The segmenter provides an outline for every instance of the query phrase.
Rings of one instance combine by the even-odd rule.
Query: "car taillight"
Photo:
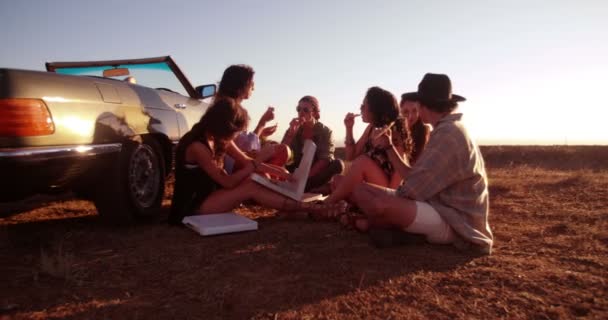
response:
[[[27,136],[33,136],[48,135],[54,133],[54,124],[50,113],[44,101],[37,99],[0,99],[0,136],[8,136],[12,137]]]

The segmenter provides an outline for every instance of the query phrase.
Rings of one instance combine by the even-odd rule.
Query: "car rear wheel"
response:
[[[117,223],[129,223],[138,218],[150,217],[159,213],[164,192],[165,178],[164,157],[158,142],[151,137],[145,136],[141,143],[129,142],[123,145],[118,161],[110,166],[110,171],[107,177],[102,179],[102,185],[94,201],[100,215],[106,220]]]

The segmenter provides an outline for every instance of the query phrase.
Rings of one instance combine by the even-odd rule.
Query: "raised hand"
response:
[[[262,129],[259,136],[263,139],[275,133],[277,129],[278,125],[276,123],[275,125],[266,127]]]
[[[260,137],[262,136],[262,131],[266,128],[264,128],[266,123],[271,120],[274,119],[274,107],[270,106],[269,106],[265,112],[261,117],[259,120],[257,125],[253,132]]]
[[[264,124],[269,121],[273,120],[275,118],[274,111],[274,107],[270,106],[269,105],[267,109],[265,112],[261,117],[259,122]]]
[[[312,138],[314,134],[313,129],[316,123],[316,119],[313,117],[309,117],[311,118],[304,118],[300,120],[301,126],[303,127],[303,131],[302,135],[304,139],[312,139]]]
[[[355,119],[355,117],[360,116],[360,114],[348,113],[347,113],[344,119],[344,123],[347,129],[352,129],[354,125]]]
[[[392,124],[390,125],[386,125],[382,127],[379,127],[372,129],[372,146],[380,148],[389,148],[392,144],[392,129],[391,131]]]
[[[289,126],[289,131],[293,133],[295,133],[299,128],[301,124],[301,119],[299,118],[293,118],[290,123]]]

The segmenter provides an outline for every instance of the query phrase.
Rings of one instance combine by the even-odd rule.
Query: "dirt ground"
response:
[[[490,221],[496,241],[492,256],[477,257],[458,251],[454,247],[422,244],[380,249],[371,246],[367,235],[344,229],[336,223],[281,219],[272,211],[252,205],[237,210],[259,222],[259,231],[202,238],[188,229],[168,226],[160,219],[133,226],[116,228],[102,224],[92,204],[63,195],[53,198],[40,195],[23,202],[0,205],[0,319],[330,319],[457,318],[476,319],[511,318],[558,319],[579,317],[597,319],[608,319],[608,147],[484,147],[484,152],[490,179],[491,207]],[[168,197],[164,204],[165,216],[169,205]]]

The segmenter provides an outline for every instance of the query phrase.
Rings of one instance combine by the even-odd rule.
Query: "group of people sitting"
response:
[[[298,116],[291,121],[280,143],[269,141],[268,137],[276,132],[277,126],[266,126],[274,117],[274,109],[269,107],[252,132],[246,132],[250,116],[240,103],[250,97],[254,89],[254,70],[248,65],[232,65],[225,70],[212,104],[200,120],[180,141],[176,149],[175,184],[169,223],[180,224],[183,216],[231,211],[247,200],[284,212],[306,212],[315,220],[335,220],[363,232],[380,229],[420,235],[433,244],[449,244],[487,254],[491,252],[493,237],[488,222],[489,205],[488,184],[483,159],[478,147],[471,139],[461,121],[462,114],[455,111],[464,98],[451,92],[451,83],[448,75],[427,73],[415,91],[403,94],[399,104],[393,94],[377,86],[367,90],[358,114],[348,113],[344,119],[346,132],[345,160],[351,164],[346,171],[343,160],[335,158],[332,130],[321,122],[319,102],[313,95],[300,98],[296,109]],[[311,139],[317,146],[305,190],[329,195],[323,201],[303,202],[290,199],[248,179],[254,171],[287,180],[301,160],[304,141]],[[359,116],[368,126],[356,141],[353,135],[354,120]]]

